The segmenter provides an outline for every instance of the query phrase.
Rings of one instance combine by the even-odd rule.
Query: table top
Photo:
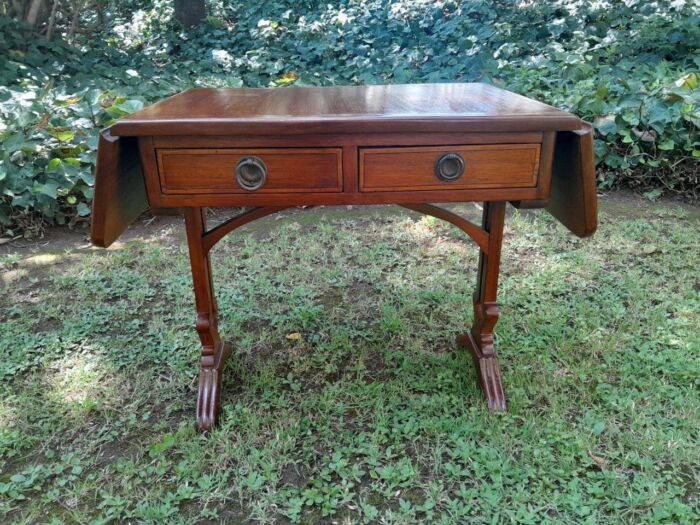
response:
[[[266,88],[256,89],[219,89],[207,88],[193,89],[166,99],[122,119],[111,127],[112,134],[120,136],[169,135],[203,135],[335,133],[448,132],[562,131],[579,129],[582,123],[575,115],[497,87],[480,83],[437,84]]]

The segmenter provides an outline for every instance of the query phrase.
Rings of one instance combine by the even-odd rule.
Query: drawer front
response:
[[[360,192],[416,191],[454,189],[520,188],[536,187],[540,148],[540,144],[508,144],[504,145],[484,145],[462,146],[364,148],[360,149]]]
[[[342,192],[342,150],[338,148],[244,148],[224,148],[220,149],[157,149],[157,157],[161,190],[166,194],[221,193],[289,193]],[[240,179],[238,170],[247,178]]]

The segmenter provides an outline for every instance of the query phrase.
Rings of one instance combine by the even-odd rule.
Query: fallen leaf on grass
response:
[[[607,463],[604,458],[594,455],[589,449],[588,453],[591,458],[601,470],[605,470],[607,467]]]
[[[301,339],[301,334],[297,332],[293,332],[286,335],[286,339],[291,340],[297,341]]]

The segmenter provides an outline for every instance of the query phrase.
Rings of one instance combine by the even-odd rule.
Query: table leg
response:
[[[197,430],[211,430],[217,422],[220,404],[222,373],[226,357],[230,352],[230,346],[221,341],[218,331],[218,310],[213,285],[210,258],[202,243],[203,236],[206,231],[206,223],[205,208],[185,208],[185,219],[197,314],[196,327],[202,346],[196,419]]]
[[[472,355],[481,387],[490,410],[506,410],[506,402],[501,379],[500,367],[494,345],[493,330],[499,316],[499,307],[496,301],[505,212],[505,202],[488,202],[484,204],[482,225],[484,230],[488,233],[488,252],[480,251],[476,291],[473,298],[474,304],[474,321],[470,332],[459,336],[457,340],[458,346],[468,349]]]

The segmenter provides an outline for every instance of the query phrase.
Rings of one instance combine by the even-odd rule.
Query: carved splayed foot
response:
[[[484,394],[489,410],[496,411],[502,411],[507,409],[502,383],[499,362],[496,356],[484,357],[475,360],[475,364],[479,378],[480,384]]]
[[[221,393],[222,374],[226,358],[231,351],[230,345],[223,343],[219,343],[214,356],[212,366],[202,366],[200,370],[198,398],[196,416],[196,428],[200,431],[207,431],[212,430],[217,423],[219,412]]]
[[[471,333],[462,334],[457,337],[457,346],[468,349],[472,356],[481,388],[488,406],[489,410],[496,411],[506,410],[507,406],[501,378],[500,368],[498,358],[492,349],[490,354],[484,354],[479,346],[474,339]]]

